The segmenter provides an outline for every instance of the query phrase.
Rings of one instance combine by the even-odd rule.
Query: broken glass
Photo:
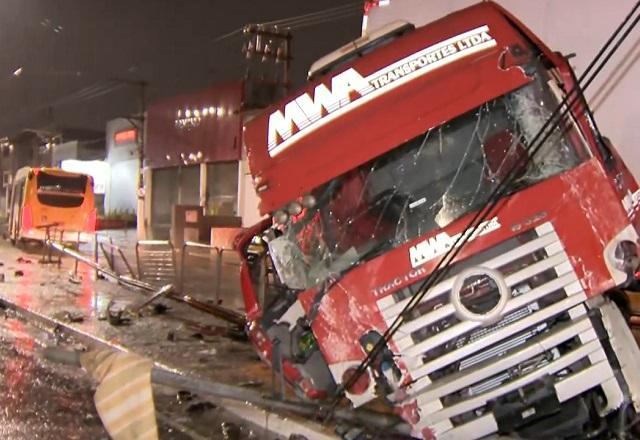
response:
[[[536,135],[559,104],[559,100],[549,84],[554,80],[537,61],[525,71],[533,73],[531,82],[515,91],[485,103],[466,113],[424,133],[359,167],[344,174],[315,190],[316,206],[306,209],[285,227],[281,240],[290,244],[279,247],[276,265],[287,264],[293,266],[280,270],[296,273],[290,287],[299,289],[316,285],[332,277],[336,277],[360,262],[426,233],[445,227],[465,214],[478,210],[486,203],[493,190],[509,175],[514,176],[504,194],[509,194],[574,167],[583,159],[584,141],[569,117],[564,119],[549,135],[537,153],[529,159],[530,148],[537,143]]]

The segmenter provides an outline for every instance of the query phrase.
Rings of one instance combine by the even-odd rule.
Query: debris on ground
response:
[[[199,414],[204,412],[208,410],[215,409],[216,407],[214,404],[208,401],[200,401],[202,402],[197,402],[190,405],[188,407],[186,411],[191,414],[197,413]]]
[[[355,440],[364,439],[364,429],[345,424],[339,424],[335,429],[336,434],[337,434],[344,440]]]
[[[256,388],[261,387],[264,383],[263,381],[257,380],[248,380],[250,381],[241,382],[238,384],[240,387],[249,388]]]
[[[170,307],[162,303],[155,303],[152,308],[152,314],[157,315],[165,314],[170,308]]]
[[[106,316],[109,323],[114,326],[118,326],[129,325],[132,323],[133,313],[126,307],[120,304],[116,304],[113,300],[110,300],[106,308]]]
[[[225,440],[235,440],[240,438],[241,430],[236,424],[228,422],[223,422],[221,425],[221,431],[222,435]]]
[[[71,323],[78,323],[83,322],[85,318],[84,314],[78,311],[71,311],[63,310],[53,314],[53,318],[59,321]]]
[[[124,310],[118,310],[116,311],[109,311],[107,314],[107,319],[109,323],[114,326],[118,326],[129,325],[131,324],[131,315]]]
[[[176,394],[176,399],[179,404],[193,400],[195,396],[192,392],[185,390],[179,390]]]
[[[18,257],[16,261],[19,263],[30,264],[33,262],[29,259],[21,256],[19,257]]]
[[[14,272],[14,276],[19,277],[20,277],[24,276],[24,272],[21,270],[15,270]]]
[[[133,311],[139,315],[143,308],[151,304],[158,299],[169,295],[173,293],[174,287],[172,284],[166,284],[150,296],[149,296],[143,301],[137,305],[133,307]]]
[[[0,282],[5,282],[5,277],[4,273],[0,273]]]
[[[216,349],[214,348],[209,348],[211,349],[207,349],[199,351],[198,354],[205,355],[215,356],[218,353]]]

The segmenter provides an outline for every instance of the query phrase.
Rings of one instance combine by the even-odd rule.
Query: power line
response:
[[[332,404],[334,409],[344,396],[344,391],[350,389],[362,375],[402,325],[406,316],[411,313],[416,306],[422,303],[423,299],[430,290],[446,276],[451,264],[461,251],[463,247],[477,231],[488,216],[493,213],[511,183],[517,178],[518,172],[526,167],[578,101],[584,98],[582,92],[586,90],[640,20],[640,14],[620,36],[620,34],[640,5],[639,0],[631,11],[613,33],[583,73],[571,91],[566,95],[534,137],[527,150],[530,154],[518,160],[510,169],[506,176],[488,197],[484,205],[474,216],[450,248],[438,262],[434,269],[421,284],[417,291],[394,320],[357,368],[355,372],[340,389],[337,393]],[[612,43],[619,36],[618,41],[611,47]],[[580,86],[583,82],[582,91]]]
[[[301,20],[305,20],[313,18],[318,18],[322,17],[339,12],[342,12],[354,9],[355,8],[359,8],[362,10],[364,2],[362,1],[357,1],[349,4],[343,5],[338,7],[330,8],[306,14],[275,20],[260,23],[266,25],[278,25],[287,26]]]
[[[280,19],[262,22],[258,24],[265,26],[270,26],[287,27],[291,29],[298,29],[304,27],[312,26],[324,23],[329,21],[333,21],[360,14],[362,12],[364,1],[358,1],[332,8],[329,8],[314,12]],[[237,36],[241,36],[244,28],[244,26],[213,38],[212,42],[217,43]]]
[[[297,24],[290,27],[290,29],[294,30],[317,25],[322,24],[328,22],[333,22],[356,15],[360,15],[360,11],[355,11],[350,13],[345,13],[338,16],[328,17],[324,19],[320,20]]]

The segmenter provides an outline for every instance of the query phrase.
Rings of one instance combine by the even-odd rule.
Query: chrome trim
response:
[[[435,424],[441,421],[483,406],[490,400],[499,396],[515,390],[546,375],[553,374],[567,367],[592,353],[603,350],[598,340],[594,340],[575,349],[567,353],[563,356],[543,367],[493,390],[463,401],[431,414],[424,414],[419,423],[424,426]]]
[[[540,237],[514,249],[482,263],[484,267],[496,269],[510,262],[518,259],[543,248],[557,241],[559,236],[554,232],[550,232],[545,235]],[[377,301],[378,306],[385,318],[389,318],[394,317],[400,313],[409,301],[410,297],[396,303],[391,294]],[[431,291],[422,300],[422,302],[432,299],[450,290],[453,285],[454,280],[450,278],[432,287]]]
[[[454,307],[456,316],[460,319],[465,319],[475,321],[485,325],[497,322],[503,315],[504,309],[512,294],[511,289],[507,285],[503,276],[499,271],[481,266],[476,266],[466,269],[457,275],[452,288],[449,301]],[[477,313],[468,308],[463,302],[460,294],[466,280],[471,277],[483,275],[491,279],[496,285],[498,290],[499,298],[495,306],[485,313]]]
[[[426,386],[413,386],[410,395],[418,397],[418,403],[427,402],[462,389],[496,373],[509,368],[521,362],[551,349],[557,345],[576,336],[580,333],[591,329],[591,324],[587,317],[578,321],[562,324],[542,338],[525,344],[521,349],[491,362],[487,361],[475,366],[471,372],[464,370],[458,372],[447,377],[447,381],[441,384],[437,382]]]

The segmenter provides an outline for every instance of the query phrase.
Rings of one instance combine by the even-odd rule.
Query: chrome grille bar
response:
[[[486,261],[482,265],[486,267],[495,269],[546,247],[558,241],[558,237],[554,230],[544,235],[512,250]],[[392,295],[388,296],[380,299],[377,303],[380,310],[385,318],[392,318],[398,315],[404,308],[411,298],[406,298],[396,303]],[[450,290],[453,284],[453,279],[447,279],[432,288],[428,295],[423,298],[422,302],[432,299]]]

